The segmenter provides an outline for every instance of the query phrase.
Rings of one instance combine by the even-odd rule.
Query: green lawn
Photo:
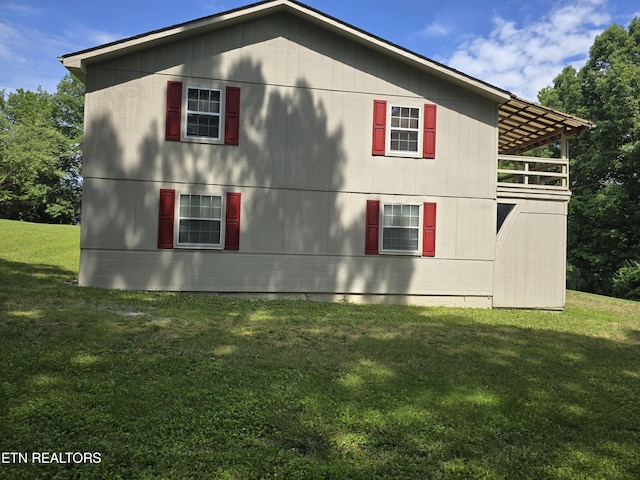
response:
[[[78,262],[79,227],[36,225],[0,220],[0,452],[25,453],[29,462],[0,462],[0,479],[68,478],[379,479],[633,479],[640,478],[640,304],[569,291],[565,312],[501,311],[245,300],[183,294],[110,291],[74,286]],[[100,463],[33,463],[39,452],[64,456],[64,452],[98,452]]]

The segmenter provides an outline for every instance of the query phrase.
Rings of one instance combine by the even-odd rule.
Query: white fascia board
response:
[[[327,16],[317,11],[311,10],[298,3],[283,0],[281,3],[285,4],[295,12],[325,27],[346,35],[354,40],[394,57],[402,61],[410,63],[430,73],[450,81],[468,89],[472,90],[501,104],[505,102],[511,98],[511,93],[488,84],[450,68],[432,61],[425,57],[421,56],[338,20]]]
[[[81,72],[86,73],[86,65],[125,54],[160,43],[169,43],[173,38],[186,34],[195,35],[202,31],[214,28],[218,25],[232,23],[258,14],[262,14],[266,11],[282,5],[288,3],[286,0],[276,0],[269,3],[263,3],[191,21],[178,25],[127,38],[122,40],[59,57],[58,59],[65,67],[73,72]]]
[[[262,16],[278,9],[284,9],[294,14],[351,39],[423,70],[427,73],[436,75],[501,104],[512,98],[510,92],[505,91],[407,50],[343,22],[297,2],[288,0],[274,0],[259,3],[227,12],[184,23],[177,26],[151,32],[94,48],[63,56],[59,58],[63,65],[83,81],[86,73],[86,65],[148,47],[155,43],[165,43],[182,35],[195,35],[200,32],[241,21],[254,16]]]

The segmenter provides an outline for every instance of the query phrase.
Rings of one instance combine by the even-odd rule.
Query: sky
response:
[[[585,62],[595,37],[613,23],[627,27],[634,16],[640,17],[640,1],[630,0],[425,0],[305,0],[307,5],[382,38],[522,97],[536,101],[539,90],[549,85],[565,66],[572,65],[578,70]],[[38,87],[54,93],[57,85],[67,72],[57,59],[62,55],[251,4],[255,0],[183,0],[179,2],[160,0],[0,0],[0,89],[8,93],[20,88],[35,91]]]

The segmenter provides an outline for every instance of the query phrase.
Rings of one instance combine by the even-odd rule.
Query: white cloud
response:
[[[43,14],[43,10],[38,8],[20,3],[7,3],[2,5],[2,8],[5,14],[9,14],[13,16],[34,16]]]
[[[573,0],[570,4],[552,9],[537,22],[524,25],[496,16],[493,20],[493,28],[487,36],[475,36],[467,39],[459,45],[446,63],[454,68],[523,97],[528,99],[535,100],[539,91],[552,83],[554,77],[558,75],[564,67],[570,64],[577,68],[581,67],[588,57],[589,50],[595,38],[612,19],[604,9],[604,0]]]
[[[415,35],[419,37],[434,37],[432,36],[440,37],[444,37],[450,34],[450,27],[444,24],[442,20],[438,19],[433,22],[427,25],[419,32]]]
[[[61,39],[64,43],[58,48],[62,48],[58,55],[70,53],[114,42],[131,36],[123,34],[92,29],[78,24],[73,30],[67,30],[62,33]]]
[[[226,2],[214,0],[198,0],[197,5],[206,15],[210,15],[218,13],[230,9],[226,6]]]
[[[2,64],[2,72],[0,72],[0,90],[14,91],[19,88],[35,91],[40,85],[45,91],[54,92],[59,82],[67,72],[56,58],[62,55],[113,41],[122,37],[121,35],[79,27],[72,31],[67,31],[56,34],[45,32],[35,28],[25,26],[18,17],[12,23],[0,17],[0,60]]]
[[[115,34],[110,32],[98,31],[93,31],[89,30],[83,34],[83,37],[87,39],[89,43],[95,46],[110,43],[121,39],[125,37],[125,36],[119,34]]]
[[[55,70],[55,66],[44,69],[40,63],[50,55],[49,64],[54,64],[56,57],[54,51],[59,42],[52,38],[46,38],[36,29],[27,29],[18,24],[0,19],[0,59],[2,63],[2,72],[0,76],[0,89],[14,91],[19,88],[30,90],[36,90],[38,86],[42,86],[45,90],[54,90],[62,75],[58,76],[55,83],[51,77]],[[58,70],[58,74],[62,73]]]
[[[20,34],[11,24],[3,22],[0,18],[0,59],[4,62],[16,57],[16,55],[12,47],[20,41]]]

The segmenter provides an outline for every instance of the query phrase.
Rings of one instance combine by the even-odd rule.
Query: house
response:
[[[60,57],[62,64],[86,84],[80,285],[122,289],[214,292],[228,294],[373,302],[562,309],[565,299],[567,205],[569,201],[567,139],[592,126],[589,122],[540,106],[393,44],[294,0],[269,0]],[[562,159],[522,157],[528,149],[553,142],[562,143]]]

